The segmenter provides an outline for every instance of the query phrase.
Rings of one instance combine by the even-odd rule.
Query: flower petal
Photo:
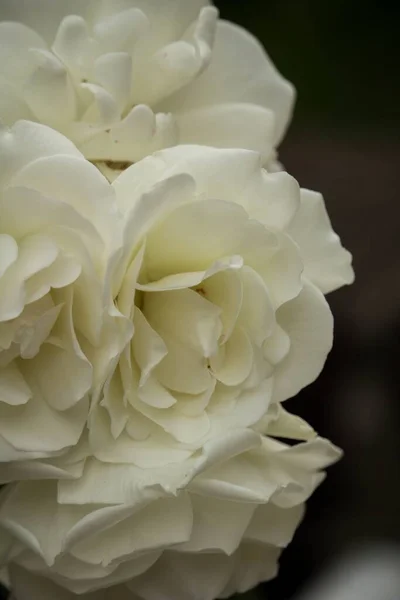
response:
[[[288,231],[298,245],[304,262],[304,276],[309,280],[325,294],[335,290],[344,285],[354,283],[354,274],[351,264],[352,257],[350,253],[342,247],[339,237],[333,230],[327,213],[322,195],[318,193],[302,189],[301,194],[301,201],[299,209],[291,223]]]
[[[333,335],[333,317],[328,305],[321,292],[311,284],[305,283],[303,289],[297,297],[283,305],[277,312],[277,320],[279,324],[289,337],[291,346],[288,354],[277,366],[274,373],[274,401],[283,401],[295,395],[304,387],[314,381],[321,371],[332,345]]]
[[[185,90],[176,95],[163,106],[163,110],[178,111],[181,106],[192,109],[227,102],[236,102],[251,103],[272,110],[276,118],[276,127],[272,141],[276,143],[281,140],[291,115],[294,93],[293,87],[281,76],[275,68],[259,42],[249,33],[234,24],[223,21],[218,21],[215,43],[210,64],[203,74],[198,78]]]

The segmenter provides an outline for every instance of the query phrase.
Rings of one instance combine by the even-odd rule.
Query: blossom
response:
[[[322,470],[340,457],[340,452],[326,440],[315,438],[292,447],[242,429],[236,432],[228,444],[222,439],[205,446],[199,456],[176,470],[150,469],[143,471],[132,465],[129,480],[113,466],[106,468],[94,459],[87,461],[82,478],[57,481],[19,482],[2,492],[0,504],[0,556],[8,558],[11,584],[18,600],[72,600],[78,596],[84,600],[154,600],[161,597],[167,600],[211,600],[247,590],[259,582],[275,576],[280,552],[290,541],[304,511],[304,502],[324,477]]]
[[[78,442],[87,420],[90,390],[98,379],[102,361],[108,362],[128,338],[117,326],[118,319],[106,284],[107,258],[113,246],[115,209],[107,181],[94,166],[86,161],[69,140],[44,126],[20,121],[10,130],[3,128],[0,132],[0,465],[0,471],[10,463],[23,470],[30,459],[60,455]],[[110,322],[115,323],[111,332],[106,330]]]
[[[353,280],[350,255],[341,245],[338,236],[333,232],[320,195],[300,189],[296,181],[286,173],[268,173],[260,167],[260,156],[250,151],[213,149],[198,146],[166,149],[131,166],[112,183],[124,224],[123,248],[114,273],[113,285],[116,307],[134,326],[134,336],[110,367],[106,382],[90,415],[88,425],[90,446],[96,458],[107,463],[133,464],[145,468],[184,461],[204,446],[207,441],[238,428],[252,428],[264,417],[270,420],[283,401],[296,394],[319,375],[332,344],[332,315],[323,294]]]
[[[153,0],[93,0],[85,2],[56,0],[3,0],[0,9],[0,82],[2,93],[0,104],[0,119],[9,124],[19,119],[38,121],[57,129],[73,141],[86,157],[100,166],[110,179],[125,166],[159,149],[180,144],[201,144],[219,147],[243,147],[261,152],[264,162],[272,160],[290,118],[294,95],[293,88],[277,71],[259,43],[247,32],[238,26],[218,19],[218,11],[205,0],[171,0],[164,2]]]
[[[302,421],[286,412],[281,403],[317,378],[331,346],[333,319],[324,294],[352,281],[351,257],[333,231],[321,195],[302,189],[289,174],[266,172],[258,152],[185,145],[163,150],[132,165],[110,183],[65,137],[41,124],[19,122],[0,136],[0,217],[3,269],[0,320],[2,405],[0,482],[11,482],[0,496],[0,564],[6,564],[17,599],[73,598],[77,594],[88,600],[158,598],[207,600],[244,590],[275,575],[280,551],[290,541],[303,513],[303,504],[323,478],[323,469],[339,457],[340,452]],[[275,440],[276,436],[301,442],[292,447]]]

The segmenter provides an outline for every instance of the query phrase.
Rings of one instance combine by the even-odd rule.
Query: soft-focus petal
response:
[[[339,236],[333,230],[326,209],[322,195],[318,193],[302,189],[301,194],[301,201],[299,209],[289,227],[289,233],[299,246],[304,263],[304,276],[320,289],[322,293],[326,294],[354,281],[354,274],[351,264],[352,259],[351,255],[341,244]]]

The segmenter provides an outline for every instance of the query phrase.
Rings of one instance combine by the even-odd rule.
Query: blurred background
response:
[[[345,246],[353,252],[356,283],[330,295],[328,299],[335,317],[335,342],[324,371],[317,381],[286,406],[308,420],[323,436],[330,438],[345,450],[345,458],[330,470],[328,478],[309,502],[308,513],[291,546],[284,552],[278,578],[253,592],[248,599],[293,600],[343,555],[357,548],[365,549],[400,542],[400,226],[400,81],[398,63],[400,52],[399,35],[400,3],[385,0],[215,0],[222,16],[246,28],[259,38],[282,74],[295,84],[298,94],[294,118],[280,151],[280,159],[287,169],[303,186],[323,192],[334,228],[340,235]],[[397,592],[389,598],[400,599],[400,582]],[[340,594],[334,597],[343,600],[349,596]],[[322,591],[317,600],[326,600]]]

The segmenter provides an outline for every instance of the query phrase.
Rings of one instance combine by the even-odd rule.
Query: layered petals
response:
[[[112,504],[105,506],[102,498],[93,496],[98,481],[102,481],[105,492],[114,486],[108,478],[86,475],[75,478],[77,484],[81,478],[87,490],[81,487],[79,495],[59,493],[56,482],[45,482],[39,488],[35,482],[18,483],[3,494],[0,504],[0,527],[3,531],[2,553],[11,558],[9,572],[11,583],[20,600],[33,597],[43,588],[43,598],[52,593],[66,600],[79,596],[86,599],[151,600],[155,598],[208,600],[245,591],[260,581],[275,577],[280,552],[291,540],[304,512],[304,502],[323,478],[322,470],[339,457],[338,450],[322,439],[291,447],[243,431],[233,444],[226,440],[219,445],[204,450],[202,458],[192,462],[191,470],[171,470],[175,483],[161,487],[156,482],[166,478],[166,473],[148,470],[148,487],[141,485],[135,472],[128,465],[119,475],[120,482],[137,488],[135,495],[115,495]]]
[[[218,20],[218,11],[205,0],[169,0],[163,3],[138,0],[71,2],[67,5],[59,0],[37,0],[33,3],[5,0],[0,7],[0,34],[2,41],[0,56],[0,79],[2,83],[0,118],[11,126],[17,119],[28,118],[58,129],[73,141],[88,159],[94,162],[111,181],[127,166],[160,149],[181,144],[201,144],[224,148],[242,147],[260,152],[265,163],[271,162],[290,118],[294,96],[293,88],[278,72],[261,46],[250,34],[235,25]]]
[[[91,391],[101,378],[101,360],[96,348],[105,336],[111,345],[106,352],[108,361],[116,346],[121,351],[132,327],[126,322],[126,331],[106,329],[114,309],[106,287],[107,267],[118,233],[117,211],[110,186],[93,165],[87,162],[71,142],[55,131],[36,123],[18,122],[11,130],[3,128],[0,133],[0,248],[0,432],[2,478],[11,476],[10,464],[59,455],[78,443],[87,421]]]

